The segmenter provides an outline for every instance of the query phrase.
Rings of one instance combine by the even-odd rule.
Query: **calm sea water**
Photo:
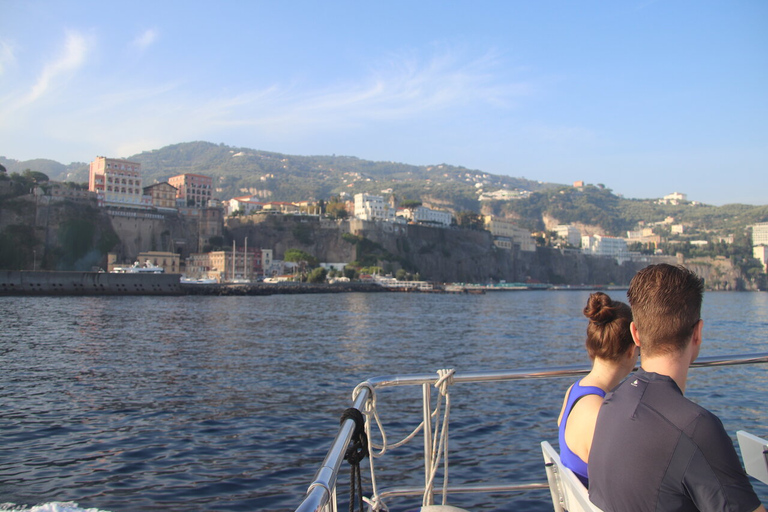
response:
[[[344,294],[256,297],[74,297],[0,298],[0,505],[0,510],[57,502],[76,502],[80,507],[111,511],[164,510],[205,511],[293,510],[300,502],[337,429],[341,412],[349,405],[353,386],[371,376],[431,372],[441,368],[491,370],[589,363],[582,347],[587,322],[581,314],[588,292],[531,291],[490,293],[485,295],[377,294]],[[568,380],[456,386],[452,391],[451,482],[545,481],[538,442],[556,442],[556,418]],[[687,395],[720,415],[730,435],[742,428],[768,437],[768,367],[758,366],[692,370]],[[708,293],[705,297],[705,356],[764,351],[768,345],[768,293]],[[483,498],[456,497],[454,503],[478,510],[551,510],[548,493],[536,492],[524,495]],[[401,401],[388,392],[380,397],[383,419],[391,440],[404,435],[419,422],[420,404]],[[418,446],[398,466],[377,460],[387,483],[420,483]],[[755,485],[764,503],[768,503],[767,486]]]

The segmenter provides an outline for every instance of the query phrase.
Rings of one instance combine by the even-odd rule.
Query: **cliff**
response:
[[[568,285],[628,284],[635,272],[652,261],[617,263],[614,259],[588,256],[578,251],[539,247],[533,252],[498,249],[487,231],[371,222],[356,220],[333,221],[316,217],[284,215],[256,215],[228,219],[222,239],[228,245],[234,240],[240,248],[247,238],[248,246],[271,249],[279,261],[288,249],[300,249],[316,257],[319,261],[333,263],[356,262],[362,266],[380,266],[389,274],[401,269],[419,274],[422,279],[441,282],[537,282]],[[210,234],[203,233],[203,222],[173,214],[119,210],[108,213],[92,202],[57,201],[47,196],[29,196],[4,200],[0,206],[0,269],[89,270],[94,267],[106,268],[106,253],[117,252],[118,260],[131,261],[141,252],[157,250],[179,252],[183,260],[208,242]],[[752,290],[757,288],[729,258],[693,259],[684,263],[705,278],[709,290]],[[679,260],[667,258],[673,264]]]
[[[439,228],[410,224],[406,225],[355,220],[345,221],[332,221],[291,216],[255,215],[248,217],[229,219],[227,225],[230,234],[240,246],[247,236],[249,247],[274,248],[275,259],[281,259],[286,250],[294,248],[302,250],[326,262],[360,262],[366,266],[381,266],[385,272],[393,272],[401,268],[413,273],[419,273],[422,279],[441,282],[537,282],[559,284],[608,284],[627,285],[636,271],[647,263],[627,263],[620,265],[613,259],[588,256],[579,252],[539,247],[533,252],[501,249],[495,246],[490,232],[460,229]]]

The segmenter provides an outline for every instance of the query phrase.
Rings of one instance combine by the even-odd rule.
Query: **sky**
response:
[[[764,0],[544,0],[230,1],[212,2],[164,0],[148,2],[0,0],[0,155],[17,160],[45,158],[65,163],[91,161],[95,156],[124,157],[182,142],[203,141],[295,155],[343,155],[418,165],[449,164],[490,173],[567,184],[578,180],[605,186],[628,198],[656,198],[678,191],[707,204],[768,204],[768,3]]]

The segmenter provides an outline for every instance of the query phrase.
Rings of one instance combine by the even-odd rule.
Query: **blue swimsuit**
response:
[[[601,388],[593,386],[580,386],[581,380],[574,384],[569,393],[561,421],[559,427],[559,437],[560,455],[563,465],[571,469],[587,488],[588,484],[588,464],[570,450],[565,440],[565,430],[570,413],[572,409],[578,400],[587,395],[597,395],[604,399],[606,393]]]

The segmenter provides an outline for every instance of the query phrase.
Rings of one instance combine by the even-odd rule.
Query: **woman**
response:
[[[626,377],[636,364],[639,351],[633,341],[630,330],[632,315],[630,307],[622,302],[614,301],[605,293],[598,292],[590,295],[583,313],[589,319],[586,344],[588,354],[593,363],[590,373],[574,384],[567,391],[558,422],[561,460],[564,465],[572,470],[587,487],[588,477],[587,467],[597,416],[606,392],[617,386],[620,381]]]

